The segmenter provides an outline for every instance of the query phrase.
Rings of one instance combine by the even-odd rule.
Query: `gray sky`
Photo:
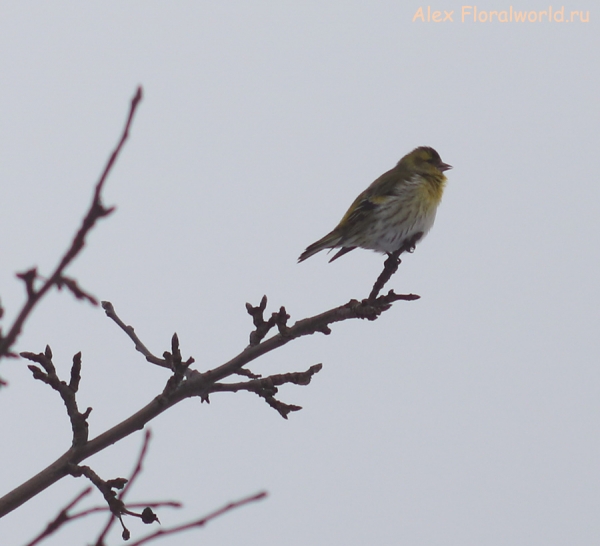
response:
[[[178,332],[184,355],[193,355],[200,370],[216,367],[245,347],[252,322],[243,305],[268,294],[271,311],[284,304],[294,321],[367,294],[382,265],[382,256],[360,249],[329,265],[324,253],[296,265],[301,250],[333,228],[359,191],[417,145],[432,145],[453,168],[432,234],[403,263],[389,287],[423,296],[418,302],[399,302],[378,321],[334,324],[332,335],[302,339],[257,362],[251,369],[264,374],[303,370],[320,361],[325,367],[309,387],[285,387],[279,398],[305,407],[285,421],[262,401],[250,394],[213,396],[210,405],[188,400],[151,424],[154,438],[143,475],[129,500],[180,499],[186,504],[183,511],[160,510],[164,526],[191,519],[234,499],[266,488],[271,497],[162,544],[248,545],[589,545],[600,542],[600,445],[599,290],[597,281],[600,241],[598,162],[600,111],[598,5],[586,0],[564,2],[565,19],[572,10],[589,11],[589,22],[526,22],[461,22],[462,3],[447,1],[431,8],[454,12],[452,23],[411,21],[422,4],[414,2],[2,2],[0,21],[0,160],[2,167],[0,294],[9,322],[24,297],[14,273],[36,265],[47,274],[67,246],[90,200],[93,186],[119,134],[135,87],[142,83],[145,95],[124,153],[109,180],[104,196],[118,211],[95,230],[84,253],[70,271],[93,295],[109,301],[157,355],[168,349],[172,332]],[[17,349],[38,352],[50,343],[60,372],[66,378],[73,353],[83,351],[82,407],[92,406],[91,433],[98,434],[146,404],[163,386],[167,373],[146,363],[103,312],[61,293],[49,296],[30,321]],[[61,400],[17,362],[4,363],[0,373],[11,385],[0,393],[2,443],[2,494],[43,468],[70,445],[70,428]],[[0,521],[2,543],[19,545],[32,536],[86,483],[68,478]],[[105,479],[129,474],[141,442],[141,432],[88,461]],[[50,545],[90,543],[101,520],[88,520],[45,543]],[[564,3],[512,2],[514,11],[559,10]],[[479,12],[508,10],[511,2],[481,2]],[[135,537],[150,530],[128,520]]]

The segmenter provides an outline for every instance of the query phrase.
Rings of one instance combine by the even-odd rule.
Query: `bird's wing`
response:
[[[363,192],[354,202],[348,210],[340,222],[339,227],[346,225],[356,225],[360,223],[371,215],[372,211],[385,204],[394,197],[387,195],[368,195],[367,192]]]

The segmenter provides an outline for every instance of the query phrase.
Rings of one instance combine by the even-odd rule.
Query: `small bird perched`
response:
[[[432,228],[447,178],[443,173],[453,167],[442,161],[437,151],[430,147],[421,146],[417,148],[403,157],[396,166],[379,177],[363,192],[354,201],[338,225],[328,234],[308,247],[299,257],[298,263],[325,249],[341,248],[331,259],[330,262],[358,247],[390,254],[404,247],[411,248]]]

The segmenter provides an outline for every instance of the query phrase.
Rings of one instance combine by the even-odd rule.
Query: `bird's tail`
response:
[[[298,259],[298,263],[303,261],[324,249],[331,249],[340,246],[341,238],[339,234],[334,230],[319,240],[307,247]],[[338,252],[330,261],[351,250],[351,247],[347,250]]]

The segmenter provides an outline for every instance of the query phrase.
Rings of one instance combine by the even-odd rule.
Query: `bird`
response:
[[[401,158],[394,168],[384,173],[356,198],[337,226],[329,233],[308,247],[298,258],[298,263],[303,261],[324,249],[340,249],[329,261],[333,261],[356,248],[369,249],[390,255],[395,252],[412,251],[418,241],[422,239],[432,227],[447,179],[444,172],[453,167],[443,162],[438,152],[429,146],[420,146]]]

